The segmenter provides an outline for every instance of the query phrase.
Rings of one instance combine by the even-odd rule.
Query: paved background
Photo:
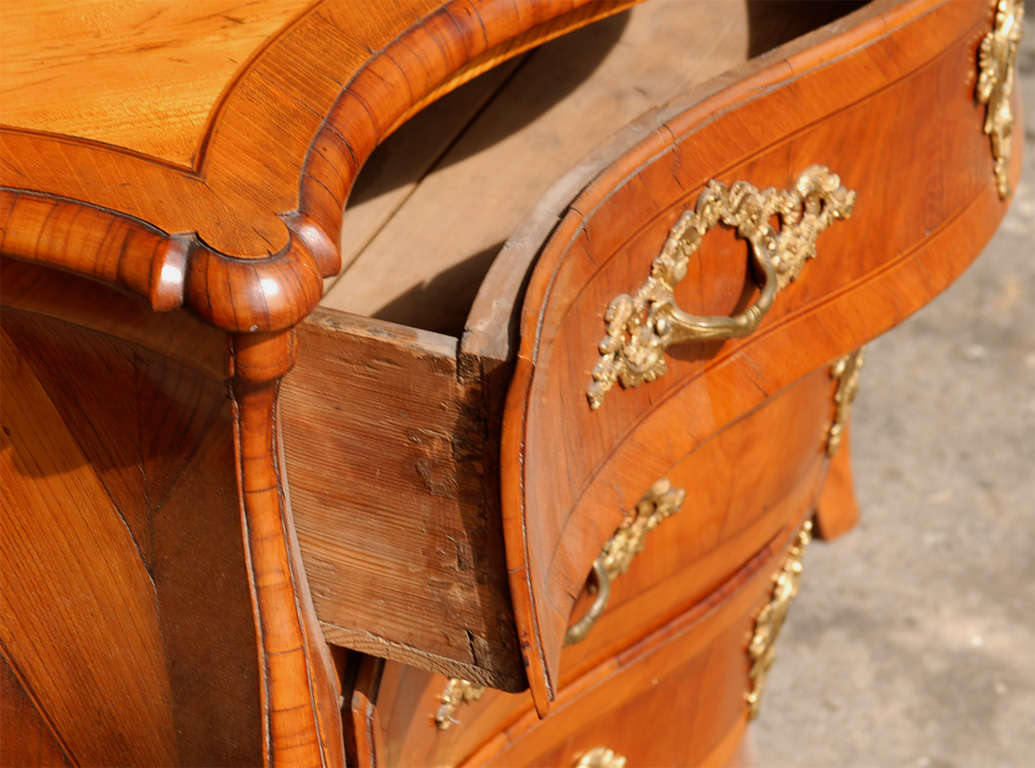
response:
[[[938,299],[893,332],[870,345],[853,414],[853,465],[862,521],[858,528],[832,543],[814,542],[806,555],[802,587],[777,646],[777,656],[753,734],[761,768],[902,766],[908,768],[1035,766],[1035,2],[1027,1],[1024,45],[1018,62],[1026,124],[1024,177],[998,233],[974,266]]]

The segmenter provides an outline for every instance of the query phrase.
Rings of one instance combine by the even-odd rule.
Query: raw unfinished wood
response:
[[[826,468],[823,442],[833,387],[824,367],[744,418],[719,431],[697,449],[663,473],[674,485],[691,490],[682,508],[648,535],[644,551],[635,557],[629,570],[614,581],[607,607],[585,640],[563,649],[560,688],[570,697],[593,681],[594,686],[615,657],[691,609],[699,613],[720,602],[726,582],[745,564],[757,567],[758,555],[797,524],[813,508]],[[444,731],[428,726],[446,681],[388,664],[376,703],[388,764],[456,764],[506,731],[518,716],[534,718],[527,698],[489,694],[456,709],[458,724]],[[721,684],[684,681],[685,696],[668,702],[686,722],[692,719],[688,709],[700,684],[713,691]],[[554,711],[538,730],[537,740],[552,738]],[[726,682],[732,689],[747,690],[740,668]],[[712,732],[704,725],[698,739],[706,743],[722,736],[724,727]],[[581,616],[592,597],[582,596],[572,615]],[[693,754],[700,746],[688,746],[669,755]],[[758,435],[782,434],[782,440],[758,440]]]
[[[428,152],[443,128],[441,114],[417,116],[378,150],[390,156],[390,166],[365,167],[356,183],[385,190],[378,197],[346,210],[341,233],[347,267],[321,300],[323,306],[459,336],[473,298],[498,250],[555,180],[559,168],[574,166],[633,117],[720,73],[741,66],[752,52],[764,51],[847,12],[858,3],[824,2],[792,5],[768,2],[715,2],[711,0],[652,0],[649,6],[641,6],[561,38],[528,55],[470,123],[467,87],[493,87],[476,81],[435,106],[454,102],[454,141],[442,158]],[[379,217],[376,231],[370,225],[371,209],[380,211],[406,195],[389,217]]]
[[[320,305],[350,311],[348,307],[329,298],[334,286],[342,280],[365,249],[387,224],[408,202],[421,180],[450,149],[462,131],[496,95],[498,91],[522,60],[518,58],[501,64],[432,104],[404,124],[373,152],[357,178],[342,219],[340,247],[343,271],[325,281],[325,293]],[[406,254],[417,256],[411,248],[406,247]]]
[[[339,766],[401,752],[488,764],[566,764],[605,737],[646,763],[723,762],[735,755],[743,726],[744,639],[793,528],[809,515],[825,471],[820,430],[832,387],[824,366],[922,305],[972,260],[1006,208],[995,192],[982,109],[973,100],[975,47],[992,19],[985,0],[884,0],[771,54],[739,66],[641,118],[555,187],[494,263],[459,339],[323,311],[312,315],[328,277],[338,271],[341,211],[369,154],[419,108],[510,56],[632,5],[632,0],[417,0],[370,4],[344,0],[248,5],[242,24],[203,12],[228,6],[207,0],[132,33],[147,76],[117,80],[103,99],[110,126],[76,100],[96,97],[92,75],[125,59],[117,23],[110,49],[82,30],[34,32],[25,8],[0,9],[6,37],[66,74],[40,88],[27,68],[3,75],[0,88],[31,95],[17,125],[0,126],[0,248],[5,266],[0,520],[6,567],[0,576],[0,757],[72,764],[217,764]],[[615,391],[595,416],[584,401],[608,300],[641,283],[671,224],[711,177],[782,186],[812,162],[828,162],[861,197],[853,218],[822,235],[819,260],[785,294],[753,338],[674,351],[667,377],[633,391]],[[655,550],[616,586],[612,608],[582,647],[559,647],[592,561],[630,503],[668,471],[697,492],[695,511],[657,532]],[[492,693],[469,709],[472,734],[449,743],[387,738],[401,723],[432,726],[415,709],[438,681],[378,674],[326,640],[515,690],[529,682],[534,701]],[[726,233],[708,238],[678,296],[687,310],[729,314],[754,291],[742,246]],[[574,91],[551,108],[568,118],[503,159],[541,175],[576,162],[570,140],[605,128],[590,121],[607,106]],[[518,138],[519,111],[486,107],[442,160],[440,169],[467,173],[473,146]],[[207,70],[187,104],[145,85],[178,80],[164,42],[229,22],[238,30],[220,45],[193,35],[186,66]],[[463,200],[436,216],[399,209],[421,228],[503,239]],[[841,5],[770,27],[774,4],[748,5],[748,53]],[[503,213],[481,170],[437,191],[473,190]],[[662,735],[623,735],[617,726],[638,715],[667,725]],[[43,129],[40,109],[71,117],[65,128]],[[119,121],[110,105],[139,94],[124,114],[156,119]],[[439,283],[463,305],[472,280]],[[450,267],[412,237],[429,270]],[[363,235],[396,226],[378,214]],[[673,708],[672,698],[691,687],[694,703]],[[100,0],[76,0],[88,19]],[[26,748],[6,746],[24,731]],[[557,709],[539,726],[552,696]]]
[[[486,443],[488,410],[493,410],[477,378],[466,377],[477,389],[468,392],[457,383],[455,341],[319,310],[302,328],[300,364],[287,380],[283,400],[289,470],[302,546],[325,634],[334,643],[510,689],[524,684],[524,674],[509,655],[515,648],[508,591],[495,575],[503,568],[493,491],[481,479],[497,475],[495,456]],[[400,154],[425,149],[419,124],[383,147],[389,193],[344,223],[355,222],[359,239],[401,193],[410,195],[327,298],[364,295],[379,302],[377,288],[364,275],[387,287],[457,254],[470,237],[503,237],[511,221],[565,156],[576,155],[627,115],[682,85],[744,59],[749,46],[746,9],[731,17],[707,2],[699,6],[662,2],[629,19],[618,17],[530,55],[440,162],[445,176],[474,166],[489,176],[435,184],[434,174],[413,188],[390,188],[391,174],[404,172]],[[454,291],[429,290],[406,318],[428,320],[426,310],[463,311],[463,298]],[[472,94],[454,93],[464,108],[455,117],[457,130],[498,81],[493,80]],[[696,33],[702,42],[686,67],[674,68]],[[427,580],[398,572],[398,563],[421,563]],[[521,108],[546,115],[508,136],[514,125],[531,119]],[[446,118],[436,113],[429,122],[432,136],[440,135]],[[404,446],[371,453],[369,445]],[[374,477],[378,482],[359,484],[345,479]],[[589,127],[579,116],[598,116]]]
[[[281,407],[288,473],[300,540],[318,615],[328,640],[346,647],[439,670],[514,691],[525,687],[506,580],[498,508],[484,477],[496,469],[486,453],[487,425],[479,390],[462,385],[456,371],[456,339],[318,309],[299,330],[300,360],[283,385]]]
[[[320,302],[324,306],[458,336],[478,286],[500,247],[556,178],[558,169],[571,166],[634,116],[690,86],[746,61],[749,49],[746,4],[660,0],[566,36],[530,54],[471,124],[457,126],[459,134],[447,153],[421,178],[400,209],[388,220]],[[422,140],[408,144],[392,143],[393,153],[409,153],[415,167],[426,154]],[[347,237],[351,213],[346,212],[342,237]]]

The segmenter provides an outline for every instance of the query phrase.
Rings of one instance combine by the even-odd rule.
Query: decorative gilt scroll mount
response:
[[[773,588],[769,602],[763,607],[756,618],[754,630],[747,649],[750,665],[748,674],[751,686],[745,697],[748,706],[749,720],[758,716],[761,697],[769,671],[775,658],[774,645],[786,618],[791,601],[797,594],[803,568],[802,561],[804,552],[811,540],[812,522],[807,520],[803,525],[789,550],[784,564],[773,578]]]
[[[459,721],[454,718],[457,709],[462,704],[479,700],[485,691],[485,686],[479,685],[467,680],[459,678],[450,678],[440,698],[440,706],[437,711],[434,718],[436,726],[439,730],[446,730]]]
[[[611,582],[629,568],[635,556],[643,550],[646,536],[665,519],[678,511],[685,498],[685,490],[672,487],[668,480],[663,479],[656,482],[637,503],[631,513],[627,514],[615,532],[605,545],[593,565],[593,572],[596,582],[597,594],[592,606],[580,620],[568,628],[564,640],[565,646],[577,643],[584,639],[606,607],[610,594]]]
[[[616,382],[627,388],[655,380],[666,372],[665,351],[669,345],[694,340],[726,339],[750,335],[770,307],[776,294],[799,276],[806,261],[816,257],[816,237],[834,222],[850,217],[856,194],[841,185],[839,177],[823,166],[812,166],[799,176],[790,190],[765,189],[761,191],[745,181],[736,181],[729,187],[713,179],[699,196],[694,210],[685,211],[672,229],[660,254],[653,261],[650,275],[633,296],[622,294],[612,300],[604,316],[608,333],[598,346],[600,354],[587,395],[591,409],[599,408],[606,394]],[[741,314],[730,317],[690,316],[676,305],[674,288],[687,273],[690,257],[698,248],[705,233],[718,224],[731,228],[750,243],[753,256],[765,277],[757,300]],[[780,218],[778,231],[769,222],[775,216]]]
[[[864,362],[865,352],[863,347],[840,358],[831,366],[830,374],[838,383],[834,396],[835,410],[834,417],[827,436],[826,455],[831,458],[836,454],[841,444],[844,430],[851,408],[859,387],[859,375]]]
[[[1023,32],[1023,0],[997,0],[994,27],[983,39],[978,50],[979,72],[976,88],[976,96],[979,103],[987,106],[983,130],[990,138],[997,188],[1001,199],[1009,198],[1010,192],[1008,177],[1014,119],[1011,103],[1011,98],[1016,77],[1016,60]]]
[[[612,750],[602,746],[598,746],[588,751],[582,755],[574,765],[573,768],[625,768],[627,763],[627,758],[616,753]]]

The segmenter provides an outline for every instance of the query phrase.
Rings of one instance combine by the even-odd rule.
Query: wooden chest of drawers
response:
[[[794,4],[651,1],[624,14],[631,2],[268,2],[242,9],[216,0],[146,18],[83,4],[77,27],[64,5],[3,13],[13,33],[0,76],[15,100],[0,129],[0,250],[3,256],[3,559],[0,587],[0,762],[51,764],[727,765],[741,761],[740,740],[757,704],[811,531],[829,539],[854,524],[847,429],[864,344],[922,306],[971,263],[1003,214],[1020,168],[1012,78],[1021,5],[1011,0],[892,0]]]

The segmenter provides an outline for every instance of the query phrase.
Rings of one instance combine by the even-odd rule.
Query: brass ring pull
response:
[[[673,488],[667,479],[661,479],[654,483],[623,520],[612,536],[605,544],[592,566],[597,588],[596,598],[587,613],[567,629],[564,639],[564,646],[582,642],[606,608],[611,592],[612,581],[628,569],[634,557],[642,551],[647,534],[668,517],[678,511],[685,498],[685,491],[680,488]]]
[[[653,326],[663,347],[687,341],[719,340],[746,336],[753,332],[763,317],[769,310],[778,291],[777,273],[774,261],[775,254],[771,253],[767,243],[758,244],[752,239],[752,251],[756,263],[763,273],[763,278],[759,298],[741,314],[730,316],[696,316],[687,314],[676,305],[674,295],[669,301],[657,302],[648,313],[648,324]]]
[[[761,191],[745,181],[736,181],[729,187],[713,179],[699,196],[695,208],[684,212],[671,231],[661,253],[653,261],[650,275],[634,296],[622,294],[612,299],[604,316],[608,334],[598,345],[600,354],[587,395],[591,408],[597,409],[616,381],[626,388],[653,381],[666,372],[665,349],[673,344],[691,341],[730,339],[750,334],[769,310],[777,293],[800,275],[806,261],[816,257],[816,238],[833,222],[850,217],[856,194],[842,186],[839,177],[823,166],[812,166],[800,175],[790,190],[765,189]],[[729,317],[689,315],[678,307],[673,289],[687,273],[690,257],[698,248],[705,233],[718,224],[736,229],[738,235],[750,243],[754,260],[763,273],[760,296],[744,313]],[[774,215],[781,220],[778,231],[769,222]]]
[[[592,570],[597,586],[597,594],[590,608],[582,618],[568,628],[565,634],[564,641],[565,646],[580,642],[585,638],[605,609],[610,596],[611,586],[611,579],[605,566],[604,557],[600,556],[594,561]]]
[[[626,768],[627,762],[627,758],[606,747],[598,746],[581,755],[577,761],[572,768]]]

